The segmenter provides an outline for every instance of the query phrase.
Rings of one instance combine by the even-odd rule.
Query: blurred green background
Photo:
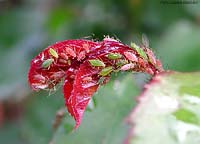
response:
[[[178,4],[180,5],[161,4],[159,0],[152,1],[138,0],[0,0],[0,143],[4,144],[43,144],[47,143],[54,144],[117,144],[123,142],[127,134],[128,125],[124,122],[126,117],[135,104],[134,98],[140,92],[142,84],[148,80],[145,75],[137,75],[125,74],[114,76],[116,80],[112,80],[107,86],[103,86],[95,95],[96,103],[94,110],[86,112],[82,123],[78,131],[70,132],[73,125],[73,121],[66,112],[60,127],[56,130],[52,129],[52,124],[55,118],[56,111],[64,106],[64,102],[62,94],[59,89],[56,93],[50,94],[47,92],[32,92],[27,84],[27,73],[30,61],[36,54],[49,45],[61,40],[82,38],[86,39],[101,40],[108,35],[117,39],[120,39],[123,43],[130,44],[131,41],[141,44],[141,35],[144,33],[149,37],[150,45],[157,56],[163,63],[165,69],[180,71],[196,71],[200,70],[200,3],[198,0],[196,4]]]

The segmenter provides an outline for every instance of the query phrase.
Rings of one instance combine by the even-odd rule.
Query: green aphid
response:
[[[119,59],[121,60],[117,61],[116,66],[119,67],[120,67],[128,63],[128,61],[127,60]]]
[[[89,61],[92,66],[102,67],[106,67],[105,66],[104,62],[101,61],[97,59],[93,59],[89,60]]]
[[[52,47],[51,49],[50,47],[49,52],[53,57],[58,58],[58,54],[57,53]]]
[[[71,66],[71,60],[70,59],[67,61],[69,66],[70,64]]]
[[[135,50],[137,51],[137,52],[142,58],[147,59],[148,59],[146,53],[145,54],[144,50],[134,43],[131,43],[131,47]]]
[[[110,53],[106,56],[110,59],[113,60],[118,59],[122,57],[122,55],[118,53]]]
[[[98,79],[98,84],[102,85],[105,84],[107,78],[105,77],[100,77],[99,81]]]
[[[99,75],[104,76],[106,76],[112,72],[113,70],[112,66],[108,66],[110,67],[103,68],[100,72]]]
[[[54,60],[52,59],[49,59],[45,60],[42,64],[42,68],[47,68],[51,65]]]

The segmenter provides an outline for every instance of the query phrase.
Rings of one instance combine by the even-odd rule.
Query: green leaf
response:
[[[89,61],[92,66],[94,66],[105,67],[105,64],[101,61],[97,59],[93,59],[89,60]]]
[[[106,76],[111,73],[113,69],[112,66],[108,66],[110,67],[103,68],[100,72],[99,75],[104,76]]]
[[[129,144],[161,144],[199,144],[200,142],[200,96],[199,98],[200,93],[196,93],[197,86],[200,90],[200,73],[179,73],[172,72],[168,73],[164,73],[156,76],[146,87],[146,91],[141,95],[139,99],[139,103],[136,108],[137,109],[130,114],[129,120],[134,126],[130,132]]]

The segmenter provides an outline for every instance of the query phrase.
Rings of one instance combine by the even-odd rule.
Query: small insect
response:
[[[121,67],[120,70],[124,71],[129,70],[134,68],[136,66],[132,63],[128,63],[130,64],[126,64]]]
[[[107,83],[110,79],[110,77],[100,77],[99,81],[98,79],[98,84],[103,85]]]
[[[37,74],[33,76],[34,80],[41,82],[41,83],[45,83],[46,79],[45,77],[40,74]]]
[[[146,35],[144,34],[142,34],[142,43],[145,48],[149,48],[149,41]]]
[[[73,75],[70,75],[70,79],[75,79],[75,75],[71,74]]]
[[[42,64],[42,68],[49,68],[49,67],[53,62],[55,60],[52,59],[49,59],[45,60]]]
[[[151,68],[147,68],[146,71],[148,74],[153,75],[154,75],[154,73],[152,69]]]
[[[128,60],[120,59],[116,62],[116,66],[119,67],[120,67],[128,63]]]
[[[89,61],[92,66],[99,67],[105,67],[105,66],[104,62],[97,59],[93,59],[89,60]]]
[[[156,65],[156,58],[153,53],[150,49],[146,49],[146,53],[150,62],[154,65]]]
[[[141,67],[146,68],[146,63],[142,58],[138,58],[138,62]]]
[[[158,71],[163,71],[163,68],[161,63],[160,60],[156,60],[156,67]]]
[[[113,70],[112,66],[108,66],[110,67],[103,68],[100,72],[99,75],[104,76],[106,76],[112,72]]]
[[[145,54],[144,50],[134,43],[131,43],[131,46],[142,58],[147,59],[146,52]]]
[[[62,59],[67,60],[68,60],[68,58],[67,54],[63,53],[61,53],[60,56]]]
[[[76,57],[76,55],[75,51],[70,48],[71,47],[66,47],[66,50],[65,50],[67,54],[71,55],[72,57]]]
[[[62,77],[66,74],[65,73],[64,71],[60,71],[53,73],[50,77],[50,79],[58,80],[62,78],[64,78]]]
[[[87,52],[85,53],[89,53],[90,49],[89,51],[89,44],[85,43],[83,45],[83,49]]]
[[[122,55],[118,53],[109,53],[109,54],[105,56],[109,57],[107,58],[113,60],[118,59],[122,57]]]
[[[78,55],[77,60],[79,61],[84,59],[85,57],[85,51],[81,51]]]
[[[103,40],[106,41],[110,41],[119,42],[112,37],[106,36],[105,37]]]
[[[82,79],[84,83],[86,83],[92,81],[92,77],[85,77]]]
[[[34,90],[36,90],[43,89],[41,90],[48,88],[48,84],[34,83],[31,84],[31,85]]]
[[[133,62],[138,62],[138,59],[134,53],[130,52],[124,52],[125,57],[129,60]]]
[[[60,59],[57,61],[63,64],[68,64],[68,60],[62,59]]]
[[[68,65],[71,65],[71,60],[70,59],[67,61]]]
[[[58,58],[58,54],[57,53],[52,47],[51,49],[50,47],[49,52],[53,57]]]

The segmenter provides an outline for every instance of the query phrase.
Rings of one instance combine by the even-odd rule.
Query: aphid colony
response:
[[[45,49],[37,56],[32,60],[28,75],[28,81],[33,90],[48,89],[53,90],[60,81],[64,80],[63,89],[65,99],[65,103],[67,108],[69,112],[74,118],[76,122],[76,128],[80,125],[83,114],[86,107],[91,97],[97,90],[100,84],[104,84],[108,82],[111,73],[121,71],[144,72],[153,75],[158,73],[163,70],[160,61],[156,59],[153,53],[148,46],[144,45],[140,47],[132,42],[130,47],[125,45],[114,39],[106,37],[102,42],[97,42],[86,40],[67,40],[53,44]]]

